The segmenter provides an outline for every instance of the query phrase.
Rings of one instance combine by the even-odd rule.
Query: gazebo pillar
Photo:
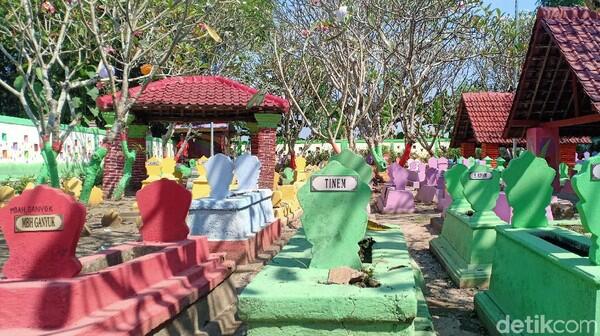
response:
[[[527,129],[527,135],[526,133],[527,141],[527,149],[532,152],[538,155],[545,149],[545,158],[549,165],[557,171],[559,167],[560,161],[559,149],[560,145],[559,128],[552,128],[534,127]],[[555,191],[560,187],[559,180],[559,176],[557,173],[554,183]]]
[[[473,142],[462,142],[461,145],[461,155],[466,158],[473,157],[475,156],[476,152],[476,144]]]
[[[250,122],[248,126],[251,133],[251,154],[257,156],[261,164],[261,170],[259,180],[259,188],[263,188],[268,189],[272,187],[276,163],[276,130],[281,119],[281,114],[259,113],[255,113],[256,124]]]
[[[482,155],[481,153],[482,158],[489,157],[493,159],[497,159],[500,155],[499,146],[499,144],[487,143],[482,143]]]
[[[135,190],[141,189],[142,181],[147,177],[145,168],[146,158],[146,136],[149,129],[148,125],[130,125],[128,128],[128,145],[130,150],[136,150],[136,158],[133,166],[131,182],[129,186]]]
[[[108,143],[108,151],[104,160],[102,188],[105,199],[109,197],[123,175],[124,159],[123,153],[121,147],[121,141],[118,135],[115,139]]]
[[[576,162],[575,158],[577,146],[577,144],[566,143],[564,144],[560,144],[560,162],[564,162],[572,168],[575,166]]]

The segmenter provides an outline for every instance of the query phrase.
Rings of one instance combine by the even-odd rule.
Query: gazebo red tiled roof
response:
[[[503,137],[503,130],[509,116],[513,103],[514,93],[490,92],[478,92],[476,93],[464,93],[461,98],[456,119],[453,135],[451,141],[451,147],[458,147],[461,142],[469,142],[505,145],[512,144],[512,139],[507,139]],[[561,137],[561,143],[571,143],[575,144],[592,142],[589,137]],[[519,138],[519,143],[525,143],[524,138]]]
[[[247,107],[249,100],[260,91],[227,78],[216,76],[183,76],[181,77],[170,77],[155,81],[149,84],[130,110],[137,116],[147,121],[200,121],[204,122],[213,121],[253,120],[253,114],[262,112],[281,113],[289,111],[289,104],[286,99],[266,93],[262,104],[251,108]],[[109,94],[97,98],[97,104],[100,109],[105,111],[113,109],[112,98]],[[134,87],[129,90],[131,96],[138,94],[141,87]]]
[[[559,127],[561,136],[600,136],[600,13],[582,7],[555,7],[551,8],[541,7],[538,11],[529,48],[508,122],[504,131],[505,137],[523,137],[528,127]]]

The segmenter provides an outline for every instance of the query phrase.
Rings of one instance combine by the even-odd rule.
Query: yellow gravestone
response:
[[[297,157],[295,161],[296,165],[295,174],[295,181],[298,182],[305,182],[306,180],[306,165],[307,167],[306,159],[303,157]]]
[[[24,189],[25,190],[30,190],[35,188],[35,184],[34,182],[31,182],[27,183]]]
[[[152,157],[146,161],[145,168],[146,166],[146,172],[148,176],[143,182],[142,180],[142,188],[151,183],[160,179],[161,173],[161,159],[160,159],[156,157]]]
[[[204,155],[196,163],[196,169],[198,173],[198,177],[193,181],[192,191],[192,195],[193,199],[196,199],[204,197],[208,197],[210,194],[210,186],[207,181],[206,172],[204,165],[208,160]]]
[[[89,199],[88,205],[93,206],[101,204],[103,201],[103,190],[96,186],[94,186],[91,191]]]
[[[12,188],[8,186],[3,186],[1,187],[0,188],[0,207],[2,207],[8,203],[15,195],[15,190]]]
[[[299,202],[297,198],[297,190],[295,186],[293,185],[283,185],[279,188],[281,192],[281,202],[287,204],[292,212],[294,212],[300,208]]]
[[[81,193],[82,187],[82,181],[78,178],[74,177],[70,179],[63,182],[63,191],[68,194],[76,198],[77,199],[79,199]]]
[[[176,162],[174,158],[168,157],[169,158],[164,158],[161,162],[161,178],[166,178],[172,180],[178,180],[175,175],[176,171]]]

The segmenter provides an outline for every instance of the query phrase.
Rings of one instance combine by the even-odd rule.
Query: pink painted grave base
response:
[[[142,243],[131,243],[113,248],[102,253],[80,259],[84,267],[101,259],[140,246],[162,247],[159,251],[92,273],[80,275],[74,278],[30,281],[0,280],[0,335],[43,335],[47,334],[76,335],[122,335],[145,334],[176,315],[196,300],[205,296],[231,274],[231,269],[225,266],[222,255],[210,254],[208,242],[205,237],[193,237],[187,240],[171,243],[146,244]]]

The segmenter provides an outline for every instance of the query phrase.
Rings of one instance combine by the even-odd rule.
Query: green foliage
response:
[[[0,182],[0,186],[8,186],[14,189],[16,194],[21,194],[29,183],[35,183],[36,177],[34,176],[22,176],[16,179],[9,179]]]

